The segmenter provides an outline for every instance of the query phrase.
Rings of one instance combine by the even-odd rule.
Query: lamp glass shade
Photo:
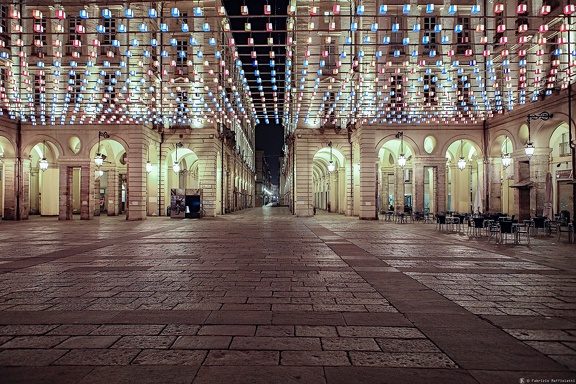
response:
[[[509,153],[505,153],[502,157],[502,163],[505,168],[507,168],[511,163],[511,157]]]
[[[328,170],[329,172],[333,172],[335,170],[335,166],[333,162],[334,161],[330,161],[328,165]]]
[[[49,164],[46,158],[42,158],[39,162],[39,166],[40,170],[44,171],[48,169],[49,165]]]
[[[525,150],[526,156],[530,159],[534,153],[535,149],[532,143],[530,142],[529,141],[526,145]]]
[[[104,159],[103,158],[102,154],[98,153],[97,153],[94,159],[94,162],[97,167],[101,167],[103,164]]]
[[[146,166],[146,172],[149,173],[153,170],[153,167],[151,162],[149,161],[147,161]]]
[[[180,171],[180,166],[178,162],[174,162],[173,166],[173,170],[175,173],[179,173]]]
[[[398,165],[403,168],[406,164],[407,159],[406,158],[404,154],[400,154],[398,158]]]
[[[464,157],[460,157],[460,158],[457,163],[457,165],[460,170],[461,171],[465,169],[467,164],[467,163]]]

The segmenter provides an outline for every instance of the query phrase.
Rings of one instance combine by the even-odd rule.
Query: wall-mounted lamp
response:
[[[330,149],[330,159],[329,163],[327,167],[329,172],[333,172],[335,170],[335,166],[333,162],[332,146],[332,142],[330,141],[328,144],[328,145]]]
[[[179,173],[180,171],[180,166],[178,160],[178,148],[184,147],[182,142],[177,142],[176,145],[175,160],[173,164],[173,170],[175,173]]]
[[[544,121],[548,120],[554,116],[550,113],[546,111],[544,111],[539,114],[531,114],[527,115],[528,137],[528,141],[525,148],[526,157],[527,156],[529,161],[534,153],[535,149],[532,142],[531,141],[530,134],[531,134],[530,130],[530,126],[531,120],[544,120]]]
[[[400,153],[398,157],[398,165],[403,168],[406,164],[407,160],[404,153],[403,138],[403,131],[399,131],[396,135],[395,137],[400,139],[401,141]]]
[[[460,147],[460,157],[457,163],[458,168],[462,171],[466,168],[467,163],[465,159],[462,155],[463,144],[463,140],[461,140]]]
[[[508,151],[508,142],[509,140],[507,136],[506,135],[505,144],[505,152],[502,156],[502,163],[505,169],[509,167],[511,163],[511,156]]]
[[[45,171],[48,169],[49,165],[49,164],[46,158],[46,148],[45,141],[43,141],[43,147],[42,158],[39,162],[39,167],[41,171]]]
[[[104,157],[101,153],[100,150],[100,144],[101,146],[100,138],[102,137],[107,140],[110,136],[106,131],[102,132],[103,131],[99,131],[98,136],[98,145],[97,152],[94,159],[95,164],[97,167],[101,167],[103,165]]]

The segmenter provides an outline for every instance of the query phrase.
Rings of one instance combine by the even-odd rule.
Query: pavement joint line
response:
[[[471,343],[468,339],[470,347],[475,341],[479,346],[486,337],[497,340],[504,341],[504,345],[510,348],[514,347],[525,356],[529,354],[528,350],[533,352],[529,360],[550,365],[552,370],[567,371],[565,368],[545,355],[510,335],[504,330],[496,326],[482,317],[472,313],[444,296],[405,273],[381,272],[368,272],[360,270],[354,271],[378,291],[398,312],[402,313],[413,326],[421,332],[445,354],[460,367],[467,369],[489,369],[493,368],[498,369],[503,368],[500,362],[478,356],[471,357],[469,351],[463,351],[457,346],[451,344],[442,333],[438,333],[434,324],[434,311],[428,312],[426,317],[427,323],[414,322],[422,312],[418,309],[416,313],[401,307],[402,297],[394,297],[392,291],[379,288],[380,277],[393,274],[396,280],[411,280],[411,284],[420,287],[411,291],[418,296],[411,295],[412,299],[425,305],[426,300],[418,299],[417,296],[424,297],[424,293],[435,297],[434,306],[438,306],[438,302],[451,307],[459,308],[471,324],[465,328],[471,337],[476,335],[478,339]],[[479,336],[473,332],[478,325],[477,320],[487,327],[486,332]],[[316,234],[321,231],[331,231],[325,227],[321,230],[316,229],[315,226],[308,226],[312,232]],[[526,364],[521,361],[515,361],[516,365],[525,369],[529,368],[530,364]],[[351,246],[358,248],[363,253],[370,254],[369,252],[350,242]],[[372,255],[376,259],[389,266],[384,260]],[[349,264],[349,259],[342,259],[345,263]],[[397,282],[396,286],[401,286],[403,283]],[[333,250],[330,245],[325,244]]]

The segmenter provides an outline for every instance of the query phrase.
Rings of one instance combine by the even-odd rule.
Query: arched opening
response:
[[[552,195],[549,200],[546,195],[544,204],[549,206],[553,212],[549,214],[552,218],[554,214],[559,214],[563,211],[570,211],[570,217],[574,219],[573,206],[573,172],[571,158],[572,155],[569,140],[569,128],[568,124],[564,122],[553,131],[549,141],[549,147],[552,149],[550,161],[550,171],[552,178]]]
[[[125,147],[119,142],[113,139],[103,137],[98,144],[93,145],[90,153],[93,160],[99,152],[102,158],[102,165],[96,165],[94,184],[94,188],[97,199],[94,215],[106,214],[109,216],[116,216],[125,213],[127,201],[127,153]],[[79,204],[80,187],[76,185],[80,183],[80,169],[74,168],[74,196],[73,200],[74,212],[80,209]]]
[[[0,218],[6,218],[13,219],[16,213],[14,210],[5,212],[5,202],[7,194],[6,176],[10,169],[13,173],[14,157],[14,148],[8,139],[0,135]]]
[[[460,139],[452,142],[448,147],[445,154],[447,160],[446,167],[446,206],[448,212],[469,213],[480,213],[484,211],[484,188],[483,171],[484,169],[482,156],[480,155],[479,150],[473,142],[465,139]]]
[[[58,157],[56,148],[50,141],[46,140],[34,145],[30,153],[29,194],[29,215],[56,216],[59,214],[59,168],[57,162]]]
[[[312,167],[312,204],[314,208],[323,210],[328,212],[345,213],[345,180],[344,157],[340,151],[336,148],[336,145],[331,142],[327,146],[322,148],[314,155]]]
[[[403,132],[398,132],[394,138],[390,139],[383,144],[378,151],[379,167],[379,196],[378,200],[380,213],[389,212],[411,212],[413,208],[414,185],[413,168],[413,163],[414,151],[411,145],[407,142]]]

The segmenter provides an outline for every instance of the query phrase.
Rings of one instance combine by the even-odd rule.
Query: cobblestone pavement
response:
[[[197,383],[313,383],[343,384],[364,383],[457,384],[480,383],[576,383],[576,245],[545,236],[533,238],[530,245],[497,244],[456,232],[438,232],[433,224],[398,224],[381,221],[370,221],[319,212],[314,218],[295,218],[284,208],[264,207],[196,221],[154,218],[141,222],[129,222],[120,217],[101,217],[91,221],[60,222],[52,218],[35,218],[25,222],[0,222],[0,383]]]

